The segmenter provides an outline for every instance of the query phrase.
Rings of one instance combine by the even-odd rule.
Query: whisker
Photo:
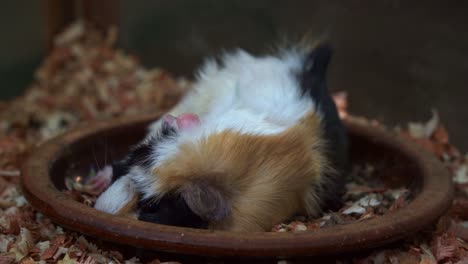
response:
[[[108,165],[107,164],[107,138],[105,135],[104,140],[104,166]]]
[[[101,170],[100,166],[96,157],[95,151],[94,150],[94,146],[92,149],[92,153],[97,167],[99,171],[100,170]]]

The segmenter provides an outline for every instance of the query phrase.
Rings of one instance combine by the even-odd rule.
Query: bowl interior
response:
[[[150,122],[145,121],[133,123],[130,125],[124,125],[110,129],[104,129],[90,135],[70,144],[70,145],[63,149],[57,160],[54,161],[50,170],[50,178],[55,187],[59,190],[66,190],[65,181],[66,177],[74,177],[78,175],[85,176],[89,174],[92,169],[97,170],[106,165],[110,165],[111,162],[122,158],[127,154],[131,146],[142,140],[145,135],[147,127]]]
[[[110,129],[104,129],[81,139],[69,145],[53,163],[50,172],[51,179],[55,187],[60,190],[65,190],[65,177],[74,177],[78,175],[88,175],[91,169],[96,170],[113,161],[122,158],[128,153],[129,149],[132,145],[137,143],[144,137],[149,122],[143,121],[128,125],[124,125]],[[349,135],[351,143],[351,156],[352,164],[369,164],[374,168],[375,172],[373,175],[377,176],[384,186],[390,188],[406,187],[410,189],[413,198],[420,190],[421,169],[420,171],[410,157],[402,154],[400,150],[389,144],[381,139],[364,134],[350,128]]]

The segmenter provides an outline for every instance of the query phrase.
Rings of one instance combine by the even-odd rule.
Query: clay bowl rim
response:
[[[149,115],[151,116],[123,118],[115,120],[93,122],[48,141],[33,150],[22,167],[21,185],[25,196],[32,206],[57,223],[72,230],[115,243],[151,250],[208,256],[235,256],[282,257],[329,255],[377,247],[408,236],[433,223],[448,209],[453,198],[453,186],[447,169],[434,157],[413,144],[381,129],[362,125],[355,122],[345,121],[345,125],[350,132],[398,150],[412,160],[423,176],[421,190],[407,206],[379,217],[346,225],[342,225],[306,232],[264,232],[242,233],[195,229],[155,224],[111,215],[94,209],[73,200],[55,187],[49,176],[49,170],[53,163],[66,147],[76,141],[109,129],[139,124],[157,119],[160,115]]]

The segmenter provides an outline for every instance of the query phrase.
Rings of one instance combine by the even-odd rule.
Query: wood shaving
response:
[[[45,140],[83,123],[126,115],[163,111],[174,105],[189,86],[189,82],[183,79],[177,80],[161,69],[147,69],[141,66],[137,59],[113,47],[117,34],[116,30],[112,29],[103,34],[80,20],[56,38],[55,46],[36,72],[35,81],[23,95],[9,102],[0,102],[0,263],[143,263],[141,259],[113,250],[103,250],[89,239],[74,232],[64,230],[36,211],[27,203],[19,190],[18,182],[19,168],[24,157],[30,149]],[[413,124],[410,129],[400,129],[398,133],[425,148],[442,161],[453,175],[457,192],[455,201],[449,212],[441,219],[436,227],[426,229],[390,248],[381,248],[365,254],[345,259],[336,259],[338,263],[468,263],[467,229],[468,211],[468,185],[466,179],[466,167],[468,163],[468,155],[461,155],[457,148],[450,144],[450,137],[435,111],[432,119],[425,123]],[[372,175],[374,168],[363,163],[356,171],[352,184],[347,184],[346,206],[338,212],[331,212],[318,219],[312,220],[301,217],[275,227],[278,232],[294,231],[300,232],[358,221],[363,221],[405,206],[408,192],[404,189],[387,190],[377,183],[370,184],[366,179],[366,175]],[[384,126],[374,120],[348,114],[346,92],[334,95],[341,117],[370,126]],[[93,196],[91,189],[91,194],[73,193],[82,202],[92,206]],[[363,208],[346,215],[354,205]],[[159,259],[152,259],[151,263],[165,263]]]
[[[18,180],[21,163],[28,150],[51,137],[73,128],[79,123],[141,113],[153,113],[166,109],[174,104],[187,89],[189,83],[183,79],[177,80],[161,69],[148,70],[141,66],[136,59],[112,47],[116,38],[116,32],[113,28],[103,35],[83,22],[77,22],[56,38],[56,45],[37,70],[35,81],[23,95],[10,102],[1,103],[0,111],[0,263],[142,263],[139,259],[130,256],[126,260],[120,252],[102,250],[82,236],[71,231],[64,231],[32,208],[19,191]],[[84,204],[92,205],[93,201],[92,194],[101,190],[79,189],[90,193],[86,195],[76,194]]]

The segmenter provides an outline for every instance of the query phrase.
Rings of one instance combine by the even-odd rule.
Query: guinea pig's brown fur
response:
[[[297,214],[313,217],[319,216],[322,210],[334,210],[341,207],[344,188],[344,176],[348,169],[348,138],[327,87],[326,74],[331,55],[331,48],[325,44],[309,48],[293,47],[280,50],[278,54],[256,57],[242,50],[227,54],[222,59],[222,64],[209,59],[201,69],[191,91],[164,117],[152,124],[146,137],[119,164],[115,181],[96,201],[95,209],[115,214],[135,214],[139,219],[150,222],[190,227],[235,231],[269,231],[275,225]]]
[[[221,204],[214,205],[225,207],[214,209],[227,212],[220,217],[209,222],[209,228],[236,231],[260,231],[269,230],[276,224],[287,219],[298,212],[314,216],[320,213],[319,201],[314,196],[314,186],[319,185],[321,175],[327,168],[327,160],[323,154],[324,142],[322,138],[320,126],[320,119],[316,114],[311,112],[303,117],[300,122],[278,135],[256,135],[242,134],[231,131],[223,131],[219,133],[210,135],[206,138],[196,143],[187,143],[180,146],[180,151],[171,159],[154,169],[153,173],[158,179],[160,193],[177,192],[187,196],[205,194],[204,190],[193,191],[198,188],[212,189],[216,196],[185,198],[193,211],[201,215],[211,213],[203,211],[206,207],[206,199],[222,199]],[[203,201],[205,204],[196,204]]]

